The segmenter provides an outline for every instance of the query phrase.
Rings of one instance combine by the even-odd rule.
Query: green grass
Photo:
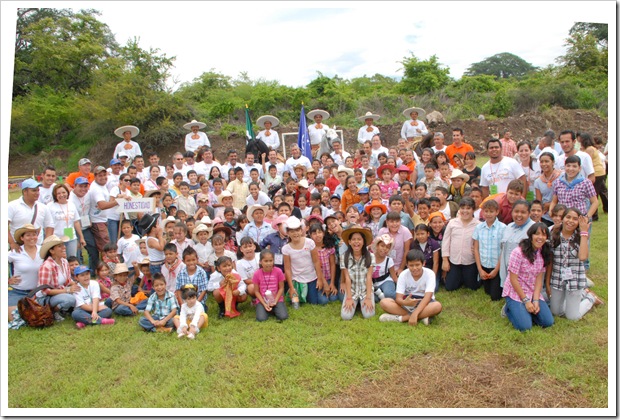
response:
[[[513,329],[508,320],[499,316],[501,302],[491,302],[481,289],[475,292],[463,290],[447,293],[442,289],[436,296],[445,309],[430,326],[409,327],[401,324],[379,322],[380,308],[373,319],[363,320],[359,314],[350,322],[340,321],[340,304],[333,303],[323,307],[307,305],[296,311],[289,308],[290,319],[279,324],[272,319],[264,323],[256,323],[254,310],[243,304],[241,317],[230,320],[217,320],[217,305],[209,298],[210,325],[193,341],[177,340],[176,335],[148,334],[140,331],[137,318],[116,318],[118,324],[77,330],[70,319],[43,330],[25,328],[9,331],[8,352],[9,408],[52,407],[215,407],[320,407],[325,400],[365,380],[389,380],[391,373],[412,358],[431,354],[466,359],[475,364],[493,358],[513,361],[520,374],[554,380],[568,388],[579,390],[591,407],[607,407],[608,387],[608,305],[595,308],[577,323],[558,317],[554,326],[545,330],[536,327],[530,332],[520,333]],[[600,211],[600,220],[593,225],[590,277],[596,284],[593,290],[604,300],[608,300],[608,217]]]

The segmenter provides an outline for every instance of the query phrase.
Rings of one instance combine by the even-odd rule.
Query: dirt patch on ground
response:
[[[515,140],[526,140],[533,141],[547,130],[552,129],[558,134],[561,130],[569,129],[607,138],[608,119],[600,117],[595,112],[554,108],[542,113],[529,113],[518,116],[490,121],[472,120],[458,120],[439,124],[435,127],[430,127],[430,131],[442,131],[445,135],[447,144],[452,144],[452,127],[461,127],[464,131],[466,141],[472,144],[477,153],[483,152],[488,139],[506,130],[510,130]],[[71,151],[65,150],[52,151],[33,156],[16,156],[9,151],[9,176],[32,174],[33,168],[39,174],[43,167],[54,159],[65,160]],[[227,149],[235,149],[243,153],[245,149],[245,138],[236,136],[225,138],[215,135],[209,135],[216,159],[225,161]],[[96,164],[108,164],[119,138],[102,141],[92,148],[88,157]],[[176,151],[184,151],[184,139],[179,139],[171,144],[157,148],[161,164],[169,162]],[[400,135],[402,123],[390,125],[378,125],[388,147],[395,146]],[[352,151],[358,147],[357,138],[358,128],[344,129],[345,150]],[[297,125],[283,126],[278,127],[278,133],[297,132]],[[152,148],[147,144],[142,143],[138,140],[145,155]],[[70,167],[70,171],[78,170]]]
[[[459,357],[422,355],[409,360],[399,365],[399,369],[388,376],[375,379],[365,379],[359,383],[317,404],[321,407],[368,408],[519,408],[548,408],[589,407],[588,400],[582,396],[580,390],[547,376],[533,373],[523,361],[510,359],[504,356],[473,361]]]

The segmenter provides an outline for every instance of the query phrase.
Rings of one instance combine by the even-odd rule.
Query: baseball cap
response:
[[[336,194],[334,194],[329,198],[332,199],[337,198],[338,200],[342,200],[341,199],[340,195]]]
[[[129,155],[128,156],[127,152],[123,151],[119,153],[118,156],[119,158],[123,157],[127,157],[128,159]]]
[[[83,158],[79,160],[78,165],[80,166],[88,164],[91,164],[91,162],[90,160],[86,158]]]
[[[358,194],[367,194],[369,193],[369,189],[368,187],[365,187],[361,188],[358,192]]]
[[[102,166],[97,166],[93,172],[95,175],[103,171],[106,171],[106,168]]]
[[[76,276],[85,272],[90,272],[90,269],[82,264],[74,269],[74,275],[76,275]]]
[[[110,166],[117,164],[121,164],[121,161],[118,159],[112,159],[110,162]]]
[[[38,188],[42,184],[30,178],[22,182],[21,187],[22,190],[28,188],[33,189]]]
[[[86,184],[89,184],[89,181],[84,177],[79,177],[75,179],[74,185]]]
[[[209,201],[209,197],[208,195],[203,193],[199,193],[196,198],[197,202],[204,201]]]

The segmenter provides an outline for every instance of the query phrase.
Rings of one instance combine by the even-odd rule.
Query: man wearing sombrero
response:
[[[279,120],[275,116],[269,115],[264,115],[259,117],[257,121],[257,125],[264,128],[256,136],[256,140],[262,140],[265,144],[270,150],[277,150],[280,146],[279,134],[276,131],[271,129],[279,126]]]
[[[131,125],[126,126],[122,126],[114,130],[114,134],[118,137],[122,138],[124,140],[117,144],[114,153],[113,158],[119,158],[119,154],[124,151],[132,162],[135,156],[142,155],[142,152],[138,143],[131,139],[135,137],[139,134],[140,130],[135,126]]]
[[[406,139],[410,142],[415,140],[428,134],[428,130],[424,123],[417,118],[424,118],[425,112],[422,108],[414,107],[404,109],[403,114],[406,117],[410,117],[410,119],[403,124],[401,131],[401,137]]]
[[[197,120],[192,120],[192,121],[183,125],[185,129],[191,131],[185,137],[185,150],[187,151],[196,152],[196,150],[203,146],[211,147],[210,142],[205,132],[198,131],[206,127],[206,124],[202,122],[198,122]]]
[[[314,156],[319,148],[321,142],[324,135],[326,135],[327,130],[329,127],[322,122],[329,119],[330,115],[328,112],[320,109],[316,109],[307,113],[308,119],[312,119],[316,122],[313,124],[308,126],[308,130],[311,144],[312,154]]]
[[[372,140],[372,137],[376,134],[380,134],[379,129],[373,125],[374,120],[379,120],[380,116],[369,111],[363,116],[357,117],[358,120],[365,122],[365,125],[360,128],[358,133],[358,137],[357,139],[360,144],[364,144],[368,140]]]

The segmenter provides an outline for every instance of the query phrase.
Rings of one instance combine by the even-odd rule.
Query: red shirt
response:
[[[329,189],[330,190],[330,194],[334,194],[335,189],[340,185],[340,181],[332,175],[331,177],[326,180],[326,185]]]

